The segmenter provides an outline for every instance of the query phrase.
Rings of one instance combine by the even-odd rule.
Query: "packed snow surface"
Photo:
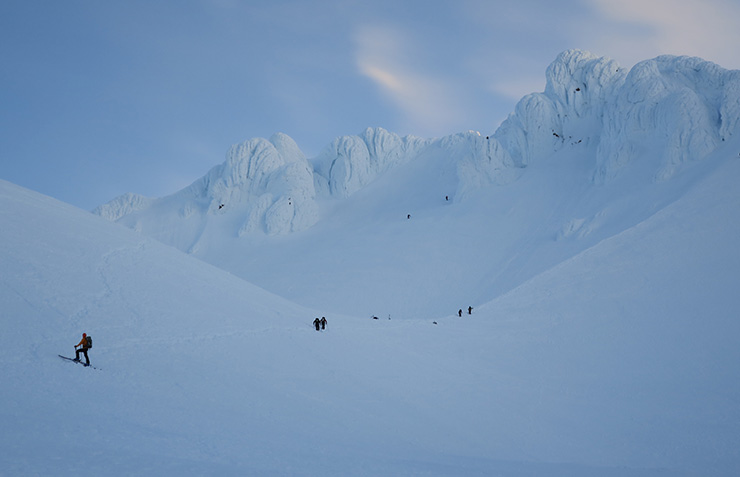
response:
[[[461,133],[438,139],[402,138],[381,128],[334,140],[317,158],[306,159],[291,139],[282,134],[233,146],[225,161],[185,190],[161,199],[124,195],[91,214],[0,180],[0,304],[4,313],[1,354],[4,382],[0,395],[0,469],[9,475],[185,475],[600,475],[663,476],[736,475],[740,469],[740,252],[740,134],[738,73],[695,58],[659,57],[625,71],[612,61],[575,50],[562,53],[547,70],[547,89],[524,98],[495,134]],[[57,353],[71,357],[83,331],[93,336],[92,369],[58,359]],[[316,332],[310,322],[325,315],[328,329]]]

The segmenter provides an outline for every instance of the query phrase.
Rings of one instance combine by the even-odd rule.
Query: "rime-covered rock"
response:
[[[242,235],[251,233],[284,234],[306,229],[318,221],[318,209],[316,204],[312,167],[293,140],[285,134],[278,133],[269,139],[255,138],[230,147],[225,162],[213,168],[204,176],[186,188],[170,196],[159,199],[145,199],[132,194],[124,195],[98,208],[94,212],[111,220],[115,220],[187,251],[197,250],[202,236],[212,234]]]
[[[526,166],[550,155],[569,143],[598,135],[601,129],[601,118],[608,99],[625,74],[615,61],[599,57],[580,50],[569,50],[560,54],[546,70],[546,92],[529,94],[519,101],[514,111],[502,124],[493,136],[509,154],[517,166]]]
[[[367,128],[362,134],[355,136],[344,136],[337,138],[323,150],[314,162],[316,175],[315,179],[317,190],[325,195],[348,197],[393,167],[416,156],[423,147],[431,142],[410,136],[402,138],[381,128]]]
[[[601,183],[618,175],[621,169],[650,152],[648,160],[656,162],[652,167],[656,180],[667,180],[679,171],[682,165],[693,160],[700,160],[716,148],[719,143],[738,133],[738,76],[740,72],[725,70],[713,63],[692,57],[662,56],[641,62],[634,66],[611,96],[606,105],[603,122],[603,130],[596,157],[595,179]]]
[[[205,243],[220,236],[244,237],[256,234],[280,235],[305,230],[320,220],[318,201],[342,201],[400,166],[411,163],[420,171],[427,167],[424,161],[445,162],[444,196],[451,192],[456,200],[463,200],[469,193],[482,188],[510,183],[540,163],[577,152],[591,171],[592,180],[600,184],[615,179],[634,164],[640,164],[639,172],[659,181],[670,179],[688,163],[700,160],[740,131],[740,71],[730,71],[696,57],[662,56],[639,63],[630,70],[620,67],[616,61],[579,50],[563,51],[547,68],[545,92],[528,94],[517,103],[514,110],[493,134],[484,137],[475,130],[435,139],[400,136],[381,128],[369,128],[357,135],[337,137],[314,158],[309,161],[290,137],[279,133],[269,139],[257,138],[230,147],[225,160],[187,188],[163,199],[150,199],[128,193],[98,208],[93,212],[190,252],[201,250]]]
[[[131,193],[127,193],[117,197],[108,203],[97,207],[92,212],[111,221],[116,221],[122,217],[147,208],[156,199],[150,199],[138,194]]]

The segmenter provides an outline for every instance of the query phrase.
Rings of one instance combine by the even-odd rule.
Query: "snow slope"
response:
[[[4,380],[0,400],[0,469],[9,475],[193,475],[533,475],[730,476],[740,471],[740,299],[735,291],[739,276],[740,142],[735,74],[686,58],[658,58],[625,73],[609,61],[576,51],[563,53],[549,69],[547,91],[525,98],[494,136],[464,133],[433,140],[402,138],[381,129],[334,141],[319,158],[309,162],[287,136],[252,140],[232,148],[226,161],[187,189],[160,200],[126,196],[97,211],[112,222],[0,180],[0,308],[4,313],[0,353]],[[83,331],[93,335],[92,370],[56,358],[72,352]],[[636,98],[621,87],[642,84],[636,108],[616,106]],[[327,316],[328,330],[318,333],[309,325],[315,316]],[[680,129],[682,119],[696,118],[696,127]],[[474,313],[457,317],[457,310],[471,305]],[[693,155],[675,155],[688,143]],[[646,117],[655,127],[643,133]],[[625,148],[604,147],[606,139]]]
[[[490,136],[467,132],[436,139],[403,138],[379,128],[334,140],[317,158],[307,160],[289,137],[278,134],[269,140],[255,139],[231,148],[226,161],[187,189],[159,200],[127,195],[98,208],[95,212],[196,256],[294,302],[330,312],[360,316],[435,317],[489,301],[568,258],[639,223],[682,196],[692,179],[691,167],[738,136],[740,124],[740,71],[729,71],[698,58],[665,56],[643,61],[627,72],[614,61],[576,49],[561,53],[546,70],[546,91],[524,97],[507,120]]]
[[[319,334],[309,326],[315,312],[291,304],[227,273],[107,221],[3,181],[0,185],[2,291],[0,297],[4,318],[1,350],[4,384],[0,393],[0,467],[9,475],[136,474],[361,475],[734,475],[740,467],[739,302],[735,289],[740,266],[737,180],[740,176],[740,160],[725,153],[698,165],[685,195],[642,222],[557,265],[493,301],[476,307],[472,315],[396,320],[328,316],[329,329]],[[95,337],[91,358],[98,371],[58,360],[57,353],[69,355],[83,330]]]

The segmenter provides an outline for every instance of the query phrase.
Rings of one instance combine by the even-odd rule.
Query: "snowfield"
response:
[[[0,475],[362,475],[731,476],[740,472],[740,192],[739,74],[696,59],[661,57],[624,72],[612,61],[572,50],[561,55],[549,69],[547,91],[527,97],[494,135],[463,133],[440,139],[401,138],[379,128],[336,140],[318,158],[306,159],[287,135],[233,146],[224,162],[190,187],[163,199],[121,196],[92,214],[0,180],[0,307],[3,311]],[[57,358],[72,355],[83,331],[93,336],[92,369]],[[311,320],[325,315],[327,330],[315,332]]]

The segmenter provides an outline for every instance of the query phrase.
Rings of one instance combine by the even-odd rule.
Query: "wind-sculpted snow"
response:
[[[242,236],[253,233],[276,235],[299,231],[311,227],[318,219],[317,192],[322,198],[348,197],[387,171],[413,158],[433,141],[410,137],[402,138],[381,128],[374,129],[368,128],[361,135],[336,138],[314,161],[316,170],[289,136],[279,133],[269,139],[255,138],[229,148],[225,162],[213,168],[210,172],[187,188],[169,197],[161,199],[148,199],[132,194],[127,194],[97,208],[94,213],[152,235],[184,250],[197,251],[200,238],[213,221],[228,222],[227,233]],[[162,232],[163,224],[168,228],[181,227],[181,233]],[[154,218],[163,214],[167,217],[164,221]]]
[[[156,200],[129,194],[99,208],[97,213],[172,246],[168,247],[59,202],[0,180],[0,307],[4,314],[0,359],[5,375],[0,394],[0,429],[0,469],[9,475],[131,475],[211,474],[240,475],[626,475],[653,476],[736,475],[740,465],[740,346],[740,298],[737,294],[740,192],[740,75],[695,58],[659,57],[625,72],[614,61],[570,50],[548,67],[546,91],[526,96],[493,136],[471,131],[436,139],[403,138],[379,128],[337,139],[312,161],[284,133],[232,146],[224,161],[186,189]],[[61,361],[84,330],[94,336],[93,370]],[[328,329],[315,332],[309,324],[317,316],[327,316]]]
[[[317,189],[325,195],[348,197],[368,184],[378,176],[391,168],[415,157],[430,141],[409,136],[402,138],[381,128],[368,128],[360,136],[344,136],[336,139],[315,159],[316,183]]]
[[[138,194],[128,193],[120,196],[108,203],[100,206],[93,210],[94,213],[114,222],[124,216],[146,208],[151,204],[153,199],[147,198]]]
[[[100,215],[156,237],[183,250],[196,251],[202,244],[204,235],[247,236],[257,234],[280,235],[309,229],[321,219],[319,201],[344,201],[381,178],[411,162],[447,161],[444,169],[454,183],[438,193],[458,201],[483,188],[511,183],[527,173],[526,169],[561,154],[584,157],[583,163],[590,168],[590,182],[606,184],[633,168],[652,181],[667,181],[691,162],[701,160],[740,130],[740,71],[729,71],[699,58],[664,56],[641,62],[628,71],[613,60],[576,49],[561,53],[546,70],[546,91],[525,96],[495,132],[484,137],[477,132],[460,133],[437,139],[424,139],[411,136],[401,137],[382,128],[367,128],[363,133],[335,138],[318,156],[308,161],[294,141],[285,134],[277,134],[269,140],[257,138],[232,146],[225,161],[190,187],[167,198],[150,200],[130,193],[94,210]]]
[[[617,176],[633,161],[651,161],[649,169],[656,180],[666,180],[678,172],[685,163],[701,159],[715,149],[719,143],[737,134],[740,115],[740,71],[729,71],[699,58],[664,56],[641,62],[627,72],[614,61],[577,50],[570,50],[560,54],[547,70],[545,93],[534,93],[524,97],[494,135],[518,166],[526,166],[546,158],[564,147],[597,144],[594,162],[594,179],[601,184]]]
[[[493,135],[499,141],[517,165],[524,166],[551,155],[566,145],[575,143],[599,134],[604,108],[616,84],[625,76],[616,61],[597,57],[589,53],[577,50],[570,50],[560,54],[556,60],[547,68],[546,75],[547,81],[544,93],[534,93],[524,97],[516,106],[515,110]]]
[[[3,385],[0,389],[0,429],[1,475],[400,475],[735,476],[740,466],[740,372],[738,271],[740,136],[724,142],[708,159],[691,165],[690,173],[656,184],[626,175],[603,187],[592,184],[584,159],[565,148],[549,160],[526,169],[503,164],[522,175],[505,186],[483,187],[462,200],[445,200],[457,182],[450,154],[461,154],[472,168],[479,159],[505,157],[496,143],[473,132],[439,140],[351,196],[309,232],[278,238],[218,238],[207,231],[237,225],[225,208],[208,211],[213,195],[230,180],[273,186],[270,177],[292,167],[284,148],[257,140],[235,148],[230,166],[218,169],[192,188],[151,204],[161,231],[187,224],[203,226],[205,258],[218,268],[73,207],[0,180],[0,294]],[[90,369],[58,359],[57,354],[71,356],[82,331],[94,336]],[[311,321],[320,315],[328,318],[327,330],[313,331]],[[172,218],[169,214],[186,201],[193,207]],[[143,215],[137,218],[144,231],[155,226]]]
[[[316,206],[312,167],[293,140],[285,134],[277,133],[269,140],[257,138],[232,146],[227,154],[227,159],[189,187],[171,196],[160,199],[145,199],[130,193],[98,208],[93,212],[112,220],[118,220],[127,225],[185,250],[197,250],[199,237],[214,223],[222,234],[240,235],[257,231],[272,235],[289,233],[311,227],[318,219],[318,210]]]
[[[562,53],[546,70],[546,84],[545,95],[552,99],[560,115],[566,120],[570,114],[572,118],[592,117],[600,115],[604,104],[609,101],[609,97],[615,86],[624,79],[626,72],[620,67],[616,61],[603,57],[598,57],[587,52],[576,50],[569,50]]]
[[[623,168],[638,158],[655,162],[652,167],[656,180],[666,180],[676,174],[685,163],[703,158],[716,148],[718,144],[738,133],[738,121],[740,116],[738,80],[740,71],[727,71],[712,63],[697,58],[662,56],[638,64],[630,71],[607,105],[604,116],[604,129],[597,152],[595,176],[598,181],[603,182],[618,175]]]
[[[719,108],[721,122],[720,131],[720,136],[723,141],[727,140],[735,134],[740,134],[740,71],[735,70],[727,73],[727,80],[722,89],[722,97]]]
[[[211,201],[209,210],[214,213],[237,213],[246,217],[238,231],[239,235],[260,229],[270,234],[280,234],[303,229],[314,224],[318,217],[314,192],[312,170],[305,157],[293,140],[284,134],[276,134],[268,141],[259,137],[231,147],[227,155],[227,160],[222,166],[213,169],[203,183],[194,187],[203,186],[200,193]]]
[[[470,191],[479,189],[492,184],[501,185],[508,183],[516,179],[522,171],[522,165],[514,160],[506,149],[494,138],[481,136],[481,134],[475,131],[447,136],[439,141],[439,145],[446,155],[457,159],[456,170],[458,185],[455,194],[456,199],[461,199]]]

